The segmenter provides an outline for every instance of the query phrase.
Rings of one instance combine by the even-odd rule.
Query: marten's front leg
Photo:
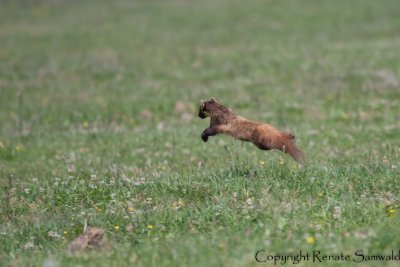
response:
[[[212,127],[214,128],[206,128],[201,135],[202,140],[205,142],[207,142],[209,136],[213,136],[217,134],[217,132],[216,128]]]

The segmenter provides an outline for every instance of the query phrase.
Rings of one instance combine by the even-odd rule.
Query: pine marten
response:
[[[204,142],[208,141],[209,136],[213,136],[221,133],[226,134],[243,141],[247,141],[251,142],[260,149],[265,150],[277,149],[292,156],[296,161],[300,162],[303,158],[303,154],[294,143],[295,139],[294,135],[290,133],[282,132],[270,125],[265,123],[251,121],[235,114],[227,107],[219,103],[213,98],[207,102],[201,101],[198,115],[202,120],[210,116],[210,126],[203,131],[201,137]]]

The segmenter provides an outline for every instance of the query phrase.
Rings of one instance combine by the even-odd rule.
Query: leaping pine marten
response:
[[[301,162],[303,158],[303,154],[294,143],[295,139],[294,135],[290,133],[282,132],[270,125],[265,123],[251,121],[235,114],[227,107],[219,103],[213,98],[210,100],[205,102],[202,100],[200,104],[199,112],[199,116],[202,120],[210,116],[210,126],[203,131],[201,137],[204,142],[208,141],[209,136],[213,136],[221,133],[226,134],[243,141],[247,141],[251,142],[260,149],[265,150],[277,149],[292,156],[296,161]]]

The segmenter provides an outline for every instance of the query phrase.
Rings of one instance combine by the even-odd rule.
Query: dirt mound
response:
[[[78,236],[69,246],[68,249],[71,253],[72,252],[95,249],[107,246],[108,245],[108,241],[105,234],[105,230],[100,228],[94,228],[88,227],[83,235]]]

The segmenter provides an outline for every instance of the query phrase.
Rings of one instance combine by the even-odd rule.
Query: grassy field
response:
[[[269,255],[319,251],[324,254],[353,254],[362,249],[366,255],[397,253],[400,249],[400,7],[397,0],[347,0],[193,1],[65,1],[0,1],[0,266],[272,266],[273,262],[257,263],[254,253],[264,249]],[[238,114],[294,132],[307,157],[306,164],[298,165],[288,156],[277,151],[267,152],[224,136],[211,137],[208,143],[203,143],[199,136],[209,121],[197,118],[198,102],[212,97],[229,106]],[[108,244],[101,250],[70,254],[67,247],[83,230],[85,223],[106,230]],[[366,266],[398,266],[399,262],[363,261]],[[342,264],[360,266],[356,263],[330,261],[315,266]],[[300,262],[299,266],[308,266],[312,262]]]

